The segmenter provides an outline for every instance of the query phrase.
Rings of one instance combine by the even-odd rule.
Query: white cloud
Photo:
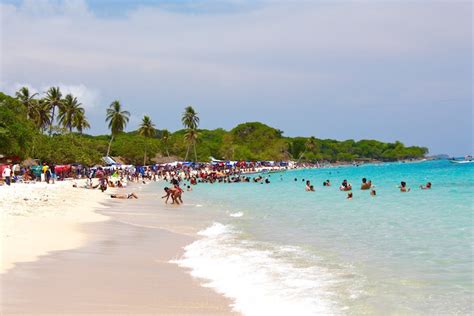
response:
[[[383,137],[411,139],[422,130],[430,131],[430,138],[441,138],[441,131],[433,131],[428,122],[452,116],[446,107],[426,110],[441,100],[452,100],[465,110],[471,105],[472,75],[472,3],[440,1],[263,1],[255,8],[235,11],[192,14],[161,9],[156,6],[140,6],[124,15],[104,18],[97,15],[82,1],[27,0],[20,6],[0,4],[1,28],[0,80],[7,86],[25,82],[39,89],[57,82],[71,88],[85,106],[102,111],[113,100],[118,98],[131,113],[149,113],[156,123],[170,129],[180,128],[179,113],[186,104],[193,104],[202,115],[202,123],[208,127],[229,127],[243,120],[261,120],[277,124],[289,134],[319,134],[328,137]],[[398,116],[392,116],[392,127],[385,125],[374,131],[371,117],[397,110]],[[93,132],[105,130],[103,115],[91,120]],[[416,129],[402,129],[407,112],[416,124]],[[457,134],[469,134],[472,124],[463,123],[462,127],[454,121],[446,124],[459,126],[464,131]],[[240,109],[231,115],[221,115],[222,106],[231,109]],[[345,114],[331,121],[333,107]],[[138,121],[134,119],[128,124],[134,129]],[[369,116],[360,109],[373,109]],[[343,129],[334,129],[335,124],[347,127]],[[302,112],[307,113],[303,119],[297,115]],[[292,114],[287,109],[299,109]],[[459,139],[453,132],[452,139]]]

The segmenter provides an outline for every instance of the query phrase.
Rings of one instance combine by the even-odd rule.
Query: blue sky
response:
[[[433,153],[463,154],[472,153],[472,3],[468,1],[250,1],[162,1],[2,0],[0,5],[2,20],[0,90],[12,93],[24,84],[40,93],[52,85],[59,85],[63,91],[77,95],[86,108],[93,134],[106,133],[105,108],[116,98],[133,114],[128,130],[135,129],[144,114],[149,114],[159,128],[180,129],[180,114],[186,105],[193,105],[200,114],[202,128],[230,128],[241,122],[260,121],[281,129],[289,136],[315,136],[319,138],[399,140],[408,145],[427,145]]]

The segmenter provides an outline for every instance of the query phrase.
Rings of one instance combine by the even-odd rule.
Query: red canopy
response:
[[[70,165],[56,165],[54,169],[55,173],[67,172],[70,171],[71,167]]]

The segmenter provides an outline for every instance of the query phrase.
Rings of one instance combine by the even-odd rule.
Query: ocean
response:
[[[270,184],[249,183],[217,184],[199,184],[183,196],[186,204],[182,212],[198,213],[204,210],[209,221],[206,228],[199,232],[201,239],[187,246],[183,257],[173,261],[186,268],[205,285],[235,300],[233,308],[247,315],[459,315],[473,314],[473,220],[474,164],[452,164],[447,161],[427,161],[412,163],[393,163],[291,171],[269,174]],[[359,189],[362,177],[372,180],[377,192],[375,197]],[[345,178],[353,185],[353,200],[346,199],[347,193],[339,191],[339,186]],[[411,192],[401,193],[398,188],[400,181],[406,181]],[[315,192],[305,192],[306,179],[315,186]],[[419,186],[429,181],[433,183],[432,190],[421,190]],[[332,186],[324,188],[323,181],[331,180]]]

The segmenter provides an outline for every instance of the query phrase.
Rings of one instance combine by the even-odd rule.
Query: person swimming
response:
[[[353,197],[353,193],[351,192],[349,192],[347,196],[347,199],[352,199]]]
[[[351,184],[346,181],[348,180],[343,180],[343,181],[339,189],[342,191],[348,191],[352,190],[352,188]]]
[[[376,192],[373,188],[370,193],[371,196],[376,196]]]
[[[310,185],[309,191],[314,192],[315,190],[314,186],[312,185]]]
[[[311,187],[310,180],[307,180],[306,183],[305,191],[311,191]]]
[[[366,178],[364,178],[362,179],[361,190],[369,190],[372,186],[372,184],[370,180],[368,182]]]
[[[432,184],[430,183],[432,182],[427,182],[425,186],[421,185],[420,184],[420,189],[424,190],[431,189]]]
[[[399,187],[401,192],[409,192],[410,190],[411,189],[406,187],[406,182],[402,181],[401,182],[401,183]]]

